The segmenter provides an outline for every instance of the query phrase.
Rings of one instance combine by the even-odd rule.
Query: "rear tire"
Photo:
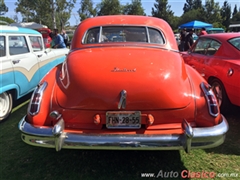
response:
[[[12,96],[11,93],[7,92],[2,92],[4,93],[0,94],[0,122],[1,122],[7,119],[9,116],[12,110],[13,104]]]
[[[227,112],[227,111],[231,104],[225,90],[224,86],[221,81],[217,79],[212,79],[214,80],[211,80],[210,84],[212,87],[214,93],[217,99],[221,112]]]

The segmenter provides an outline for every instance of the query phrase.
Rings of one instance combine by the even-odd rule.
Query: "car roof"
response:
[[[107,25],[121,24],[130,25],[142,25],[153,26],[157,27],[162,28],[161,22],[162,23],[166,24],[167,23],[163,20],[159,18],[153,17],[144,16],[134,15],[107,15],[105,16],[98,16],[93,18],[89,18],[83,21],[81,24],[86,23],[96,24],[96,26]]]
[[[13,26],[0,25],[0,33],[5,33],[20,34],[33,34],[40,35],[42,34],[37,31],[32,29],[19,27]]]
[[[222,28],[206,28],[206,30],[225,30]]]
[[[214,34],[207,34],[199,37],[203,38],[206,37],[213,38],[223,41],[225,41],[229,39],[231,39],[235,37],[240,37],[240,33],[218,33]]]
[[[162,32],[165,36],[168,42],[167,42],[166,46],[173,49],[178,49],[177,45],[175,41],[176,41],[174,34],[169,24],[164,20],[159,18],[146,16],[132,15],[109,15],[105,16],[99,16],[91,18],[89,18],[85,20],[80,23],[74,33],[79,35],[75,36],[72,42],[72,47],[76,48],[81,40],[81,39],[84,35],[84,34],[88,29],[100,26],[113,26],[117,25],[130,26],[143,26],[152,27],[161,30]]]

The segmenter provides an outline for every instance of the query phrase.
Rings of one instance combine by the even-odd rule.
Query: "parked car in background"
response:
[[[193,40],[194,44],[195,42],[198,38],[198,35],[195,33],[192,34]]]
[[[67,49],[57,49],[59,50],[45,49],[42,35],[38,32],[32,29],[20,28],[12,26],[0,26],[0,122],[8,118],[11,112],[13,106],[13,102],[23,96],[34,90],[37,85],[42,78],[55,66],[63,62],[69,50]]]
[[[206,32],[209,34],[222,33],[224,33],[225,32],[223,28],[208,28],[207,27]]]
[[[240,69],[240,33],[220,33],[218,34],[210,34],[199,37],[196,43],[189,52],[184,52],[183,57],[185,62],[197,70],[207,81],[211,85],[221,107],[221,109],[226,111],[229,106],[229,102],[235,105],[240,106]]]
[[[51,30],[48,28],[41,28],[37,30],[39,31],[37,32],[40,32],[42,34],[44,42],[46,48],[50,48],[51,47],[50,42],[51,44],[52,38],[50,36]]]
[[[66,34],[68,35],[69,39],[69,43],[71,43],[73,36],[75,31],[73,30],[66,30]]]
[[[180,53],[172,30],[168,23],[162,19],[145,16],[137,16],[117,15],[115,16],[100,16],[84,20],[77,28],[73,38],[70,52],[65,62],[51,70],[42,80],[34,92],[29,104],[27,115],[22,118],[19,124],[22,139],[25,143],[35,146],[54,148],[58,151],[63,148],[76,149],[109,149],[132,150],[171,150],[184,149],[188,152],[193,148],[210,148],[218,146],[224,142],[225,134],[229,128],[226,120],[220,113],[216,98],[208,83],[192,68],[184,63]]]

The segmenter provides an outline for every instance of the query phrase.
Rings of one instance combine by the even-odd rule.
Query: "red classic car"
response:
[[[184,149],[188,152],[193,148],[210,148],[218,146],[224,142],[225,135],[228,130],[228,124],[225,118],[220,113],[216,98],[208,83],[192,68],[185,64],[179,52],[173,32],[167,22],[158,18],[143,16],[135,16],[119,15],[117,16],[101,16],[87,19],[78,26],[72,41],[71,50],[65,62],[48,73],[35,90],[30,101],[27,115],[18,123],[22,139],[25,143],[36,146],[55,148],[58,152],[61,148],[80,149],[119,149],[142,150],[171,150]]]
[[[240,107],[240,46],[240,33],[220,33],[216,34],[211,34],[199,37],[199,38],[189,52],[183,52],[184,62],[196,69],[207,81],[212,87],[222,111],[226,111],[231,101],[231,103]]]
[[[51,44],[52,38],[50,36],[51,30],[48,28],[40,28],[39,30],[38,28],[38,33],[39,31],[42,35],[44,40],[44,43],[46,48],[50,48],[51,47],[50,42]]]

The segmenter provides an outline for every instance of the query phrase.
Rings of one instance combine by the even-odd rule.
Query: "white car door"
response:
[[[14,71],[15,85],[16,83],[19,88],[19,95],[22,95],[27,93],[31,91],[35,88],[39,81],[40,80],[39,73],[38,68],[39,70],[38,60],[36,56],[31,51],[31,47],[29,47],[29,44],[27,40],[27,36],[25,35],[9,35],[8,38],[8,54],[9,58],[12,63]]]
[[[44,49],[43,40],[41,36],[29,36],[29,38],[33,48],[33,52],[36,56],[38,58],[39,66],[39,75],[41,80],[52,68],[61,63],[65,60],[65,56],[68,52],[70,50],[65,48],[61,49],[48,49],[50,48]]]
[[[2,34],[1,36],[0,34],[0,94],[8,90],[9,86],[12,86],[14,83],[14,75],[13,70],[12,63],[9,59],[7,55],[6,40],[6,36]]]

